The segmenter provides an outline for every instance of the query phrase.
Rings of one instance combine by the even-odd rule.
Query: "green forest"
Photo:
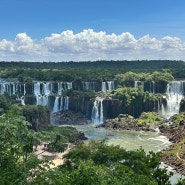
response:
[[[111,61],[79,62],[60,62],[56,63],[52,62],[0,62],[0,77],[5,78],[17,78],[21,81],[29,81],[30,79],[34,79],[48,81],[53,81],[51,80],[58,81],[60,80],[65,81],[72,81],[80,79],[93,81],[93,80],[97,81],[108,80],[112,79],[118,74],[122,74],[126,72],[131,71],[137,73],[141,72],[144,73],[151,73],[155,71],[161,71],[165,69],[170,70],[174,78],[185,78],[185,63],[182,61],[163,61],[165,60],[159,61],[156,60],[152,61]]]

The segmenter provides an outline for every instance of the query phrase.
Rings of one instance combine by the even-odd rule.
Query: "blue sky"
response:
[[[130,60],[135,59],[170,59],[185,60],[185,0],[113,0],[33,0],[28,1],[24,0],[0,0],[0,60],[54,61],[83,60],[88,60],[109,59],[113,60],[126,59]]]

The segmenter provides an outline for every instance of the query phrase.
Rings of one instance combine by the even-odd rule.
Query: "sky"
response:
[[[185,0],[28,0],[0,0],[0,61],[36,61],[40,62],[45,61],[49,62],[76,61],[116,60],[180,60],[185,61]]]

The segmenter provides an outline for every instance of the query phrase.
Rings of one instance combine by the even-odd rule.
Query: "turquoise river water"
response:
[[[162,150],[165,149],[171,145],[171,143],[166,136],[160,135],[160,133],[158,132],[153,132],[135,131],[127,130],[121,131],[109,129],[101,128],[96,128],[96,124],[88,124],[86,125],[70,125],[75,127],[79,131],[83,132],[88,139],[89,140],[85,142],[87,142],[91,140],[101,140],[107,138],[107,143],[111,145],[118,145],[126,149],[127,150],[135,150],[140,148],[141,147],[147,152],[152,151],[157,152]],[[176,183],[181,176],[181,175],[177,173],[174,170],[174,174],[171,179],[171,183],[172,185]],[[171,171],[170,167],[169,168]]]

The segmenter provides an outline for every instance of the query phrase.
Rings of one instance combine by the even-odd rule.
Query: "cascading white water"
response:
[[[60,100],[60,111],[63,111],[63,97],[61,95]]]
[[[40,105],[44,106],[48,105],[48,99],[50,98],[48,98],[51,94],[51,86],[50,82],[45,82],[47,83],[43,83],[43,89],[42,100],[42,104]]]
[[[62,95],[63,87],[62,86],[62,82],[58,82],[58,92],[57,93],[60,97]]]
[[[3,83],[1,84],[0,85],[0,94],[4,94],[5,90],[5,84]]]
[[[23,84],[23,93],[21,93],[21,85],[20,88],[20,94],[24,95],[25,97],[26,93],[26,84]]]
[[[58,112],[60,110],[59,107],[59,96],[56,96],[55,99],[53,108],[53,112]]]
[[[21,101],[21,105],[23,105],[24,107],[25,103],[25,97],[23,95],[20,99]]]
[[[70,97],[66,96],[64,98],[64,105],[63,110],[68,110],[69,108],[69,98]]]
[[[90,90],[90,82],[83,82],[83,88],[86,90]]]
[[[166,115],[164,105],[161,98],[159,98],[158,101],[158,113],[164,117],[165,117],[165,113]],[[166,96],[164,96],[162,97],[166,99]]]
[[[93,82],[83,82],[83,89],[86,90],[90,90],[95,91],[95,83]]]
[[[60,100],[60,104],[59,109],[60,111],[64,111],[69,109],[69,97],[68,96],[62,97],[61,95]]]
[[[11,95],[10,88],[9,86],[11,85],[7,82],[2,82],[0,85],[0,94],[9,93],[7,94]]]
[[[67,87],[68,91],[70,89],[72,89],[72,82],[67,82]]]
[[[91,118],[93,123],[98,124],[103,123],[103,98],[102,98],[98,96],[98,97],[95,98],[94,104],[93,106]]]
[[[40,82],[36,82],[35,84],[34,82],[34,95],[40,95],[41,94],[40,89]]]
[[[18,96],[25,95],[26,93],[26,84],[21,84],[14,82],[7,82],[4,81],[0,82],[0,94],[8,93],[10,96],[13,95],[17,94]],[[23,89],[22,91],[22,87],[23,85]]]
[[[39,105],[44,106],[48,105],[48,98],[50,94],[51,96],[51,84],[49,82],[45,83],[38,82],[34,83],[34,94],[36,97],[36,105]],[[42,90],[42,94],[41,91],[41,83],[43,87]],[[25,89],[24,92],[25,94]]]
[[[69,108],[69,98],[68,96],[64,97],[62,97],[62,92],[64,89],[67,90],[72,89],[72,82],[58,82],[58,89],[55,85],[55,82],[34,82],[33,85],[33,95],[34,95],[36,99],[36,103],[34,104],[44,106],[52,105],[52,102],[49,101],[53,100],[48,97],[51,96],[55,96],[55,102],[53,103],[54,105],[55,106],[51,107],[51,110],[57,111],[68,110]],[[14,82],[8,82],[0,79],[0,94],[8,93],[10,96],[16,94],[17,96],[17,100],[19,100],[23,106],[24,104],[25,106],[26,90],[26,84]],[[58,100],[58,106],[56,106],[57,102]]]
[[[14,84],[12,84],[12,94],[15,95],[16,93],[16,85]]]
[[[180,104],[181,101],[184,97],[183,92],[184,94],[184,87],[185,81],[173,81],[168,84],[167,85],[166,94],[167,95],[162,98],[166,99],[166,106],[161,102],[159,113],[166,118],[169,118],[175,114],[179,114]]]
[[[102,86],[101,90],[102,92],[106,92],[107,90],[106,86],[106,82],[102,82]]]
[[[35,84],[34,82],[34,94],[36,97],[36,105],[42,105],[42,98],[41,94],[40,85],[41,83],[40,82],[36,82]]]
[[[108,87],[108,91],[111,92],[115,90],[114,81],[107,81]]]
[[[100,123],[103,123],[103,97],[100,101],[100,119],[99,117]]]
[[[21,105],[25,106],[25,97],[23,96],[19,97],[21,98],[17,97],[16,100],[19,101],[20,101]]]
[[[153,80],[150,84],[150,92],[155,94],[155,82]]]
[[[46,97],[47,96],[51,95],[51,93],[50,89],[51,91],[50,84],[49,82],[45,82],[47,83],[43,83],[43,93]]]

